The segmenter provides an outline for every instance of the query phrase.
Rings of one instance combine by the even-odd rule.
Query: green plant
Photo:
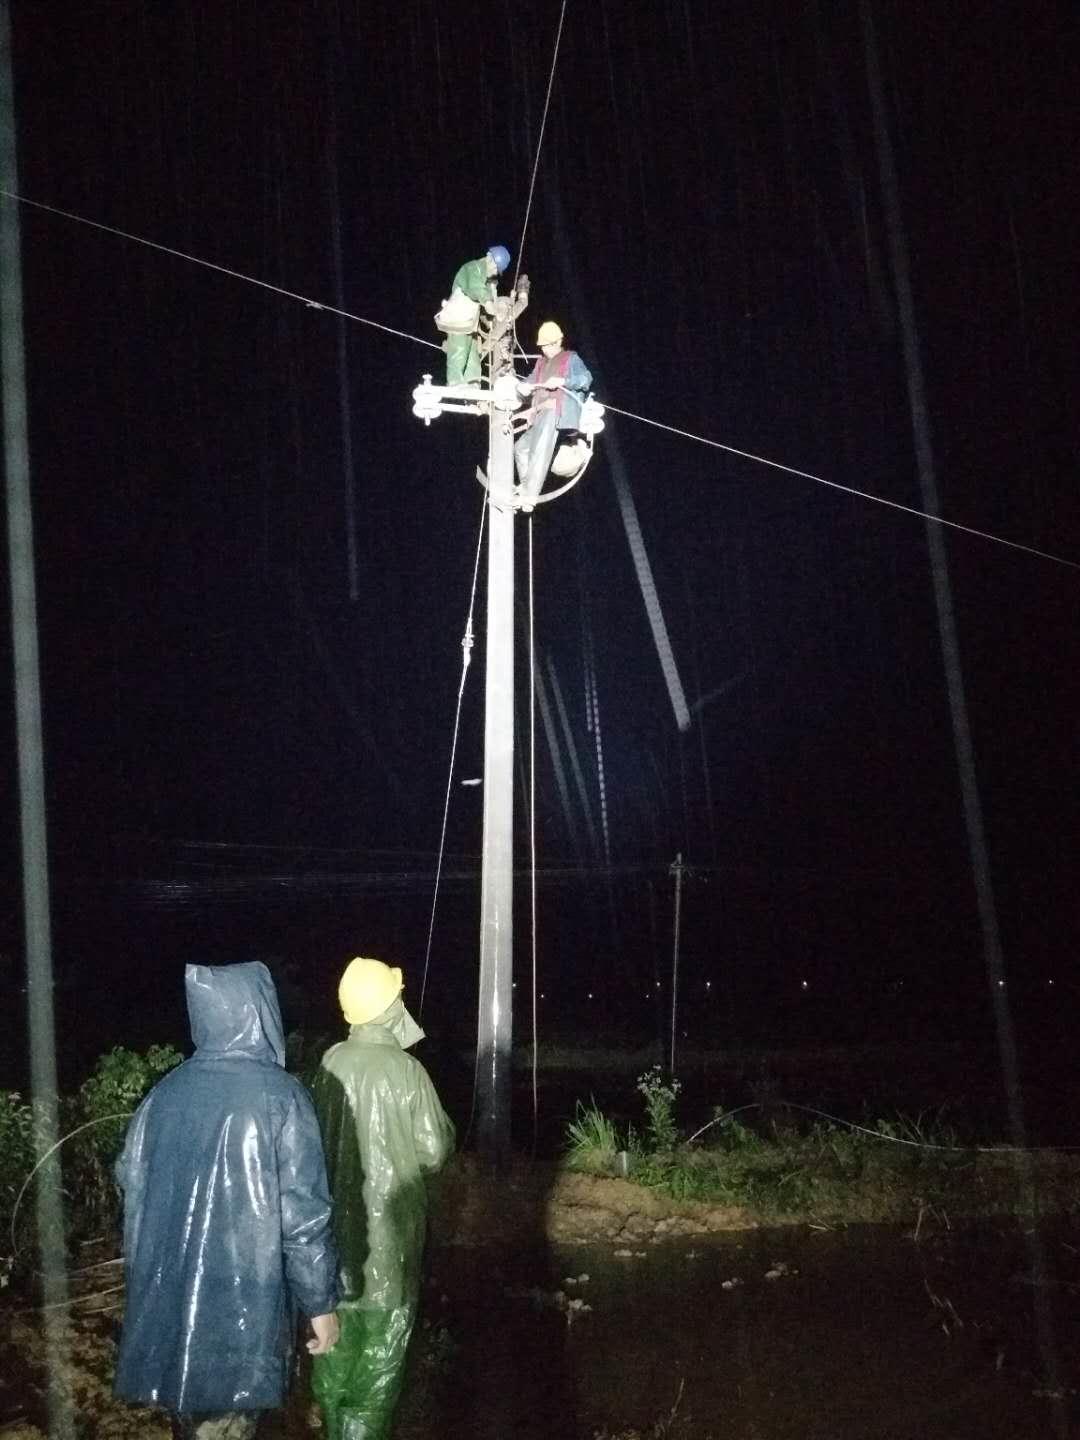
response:
[[[929,1119],[925,1110],[915,1117],[898,1112],[890,1119],[878,1119],[875,1128],[878,1133],[891,1140],[905,1142],[915,1148],[921,1147],[947,1149],[956,1147],[958,1140],[956,1128],[943,1120],[945,1106],[941,1106]]]
[[[7,1252],[13,1246],[10,1234],[14,1206],[22,1182],[35,1163],[35,1112],[18,1091],[0,1091],[0,1290],[7,1285],[15,1257]],[[32,1214],[28,1211],[20,1214],[13,1249],[21,1249],[32,1224]]]
[[[572,1169],[595,1173],[610,1172],[614,1167],[616,1155],[620,1148],[617,1130],[614,1124],[596,1105],[595,1099],[591,1099],[589,1105],[577,1102],[574,1119],[567,1125],[565,1153],[568,1166]]]
[[[670,1152],[678,1141],[678,1131],[674,1117],[674,1104],[682,1085],[674,1076],[666,1080],[661,1066],[655,1065],[638,1077],[636,1089],[643,1095],[645,1103],[647,1145],[655,1153]]]
[[[743,1124],[733,1115],[725,1113],[722,1107],[716,1106],[714,1110],[714,1119],[712,1143],[716,1147],[729,1151],[759,1151],[764,1143],[756,1132]]]
[[[845,1176],[853,1177],[862,1171],[868,1148],[874,1143],[868,1136],[830,1122],[817,1121],[811,1128],[809,1139],[818,1159],[830,1163]]]
[[[86,1127],[73,1136],[72,1150],[65,1156],[65,1174],[72,1194],[78,1197],[75,1229],[113,1224],[117,1216],[118,1199],[112,1176],[112,1166],[120,1149],[130,1115],[151,1087],[184,1058],[173,1046],[151,1046],[143,1055],[119,1046],[99,1058],[68,1110],[64,1128]]]

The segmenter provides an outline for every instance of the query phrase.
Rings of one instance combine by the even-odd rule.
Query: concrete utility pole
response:
[[[484,784],[476,1118],[478,1146],[483,1157],[500,1169],[509,1157],[512,1019],[513,911],[514,615],[514,460],[511,414],[492,405],[489,416],[488,485],[488,572],[485,686]],[[492,391],[500,377],[512,376],[512,312],[509,300],[499,299],[490,334],[489,372]]]
[[[54,1146],[59,1131],[43,740],[23,318],[20,223],[15,200],[0,199],[0,413],[2,419],[12,637],[27,994],[32,1096],[35,1108],[35,1150],[39,1164]],[[73,1408],[56,1380],[67,1366],[70,1344],[60,1318],[68,1299],[63,1202],[58,1165],[54,1162],[37,1170],[35,1191],[37,1241],[43,1285],[49,1435],[67,1440],[75,1434]],[[0,0],[0,189],[18,194],[17,139],[9,5]]]
[[[546,494],[523,496],[515,484],[514,417],[523,402],[513,362],[514,322],[527,305],[528,280],[521,274],[515,294],[496,297],[489,323],[482,323],[480,342],[486,351],[489,385],[434,385],[429,374],[413,392],[413,413],[427,424],[444,411],[487,415],[489,431],[487,471],[476,472],[488,493],[488,565],[485,740],[476,1114],[477,1145],[483,1158],[497,1168],[509,1159],[513,967],[514,575],[514,517],[518,507],[531,512],[535,505],[554,499],[576,484],[589,458],[574,461],[570,471],[551,468],[564,483]],[[603,407],[589,397],[582,406],[579,432],[587,438],[591,458],[593,437],[604,428]]]
[[[482,328],[480,342],[486,350],[488,386],[434,386],[429,375],[413,392],[415,414],[427,423],[444,411],[488,416],[488,470],[476,473],[488,492],[488,592],[487,596],[485,744],[476,1102],[476,1138],[481,1156],[495,1167],[503,1167],[510,1154],[510,1094],[512,1033],[514,669],[514,514],[519,502],[514,488],[513,415],[522,405],[513,363],[513,323],[527,303],[527,277],[515,295],[496,297],[490,322]]]

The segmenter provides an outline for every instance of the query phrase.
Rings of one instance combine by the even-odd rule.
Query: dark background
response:
[[[411,388],[442,359],[435,351],[54,214],[21,206],[59,1021],[63,1055],[179,1034],[180,961],[263,955],[289,963],[292,1020],[329,1023],[339,968],[358,950],[406,965],[414,1005],[423,965],[481,496],[472,474],[486,447],[480,421],[445,416],[427,430],[411,414]],[[537,651],[556,666],[590,793],[595,846],[576,796],[566,814],[540,729],[537,780],[541,1037],[577,1029],[640,1038],[667,1024],[675,853],[695,868],[682,889],[681,1016],[691,1039],[993,1037],[922,520],[612,414],[584,482],[534,518]],[[554,316],[591,366],[600,400],[915,509],[921,507],[858,4],[597,3],[570,0],[521,263],[534,282],[521,339]],[[13,4],[22,194],[426,339],[456,266],[498,242],[518,255],[559,13],[555,0],[532,3],[64,3]],[[1080,562],[1075,462],[1076,34],[1071,6],[998,0],[958,6],[874,3],[944,516]],[[1012,1005],[1026,1043],[1068,1036],[1076,1014],[1075,570],[950,529],[946,543]],[[467,1042],[475,1021],[481,790],[457,785],[482,771],[483,586],[475,661],[467,685],[424,1021]],[[617,505],[615,461],[634,501],[695,727],[678,735]],[[8,722],[4,946],[13,994],[21,975],[13,737]],[[596,735],[586,729],[586,655],[594,652],[608,837],[603,845]],[[530,986],[525,871],[519,879],[518,992]],[[519,735],[527,734],[523,629]]]

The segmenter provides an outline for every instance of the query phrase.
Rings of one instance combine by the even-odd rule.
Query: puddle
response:
[[[477,1440],[639,1431],[644,1436],[679,1403],[668,1434],[732,1440],[880,1440],[1053,1436],[1053,1401],[1036,1346],[1030,1264],[1022,1235],[989,1229],[936,1237],[915,1246],[908,1235],[878,1228],[822,1233],[784,1229],[638,1245],[571,1244],[495,1260],[482,1251],[448,1250],[433,1257],[435,1280],[428,1304],[460,1348],[444,1387],[446,1409],[436,1428],[404,1428],[402,1440],[428,1434]],[[1045,1290],[1067,1374],[1058,1384],[1071,1406],[1080,1334],[1080,1259],[1058,1241],[1052,1246],[1066,1273]]]

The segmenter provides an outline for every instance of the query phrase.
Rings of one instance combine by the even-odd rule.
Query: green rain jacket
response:
[[[452,289],[460,290],[470,299],[480,304],[492,299],[495,292],[495,284],[487,269],[487,255],[464,263],[455,274],[452,284]]]
[[[341,1267],[341,1300],[368,1309],[390,1310],[417,1303],[427,1214],[426,1176],[439,1171],[454,1150],[455,1131],[422,1064],[403,1049],[389,1025],[403,1008],[400,999],[374,1021],[351,1027],[348,1039],[328,1049],[311,1088],[323,1136]]]

